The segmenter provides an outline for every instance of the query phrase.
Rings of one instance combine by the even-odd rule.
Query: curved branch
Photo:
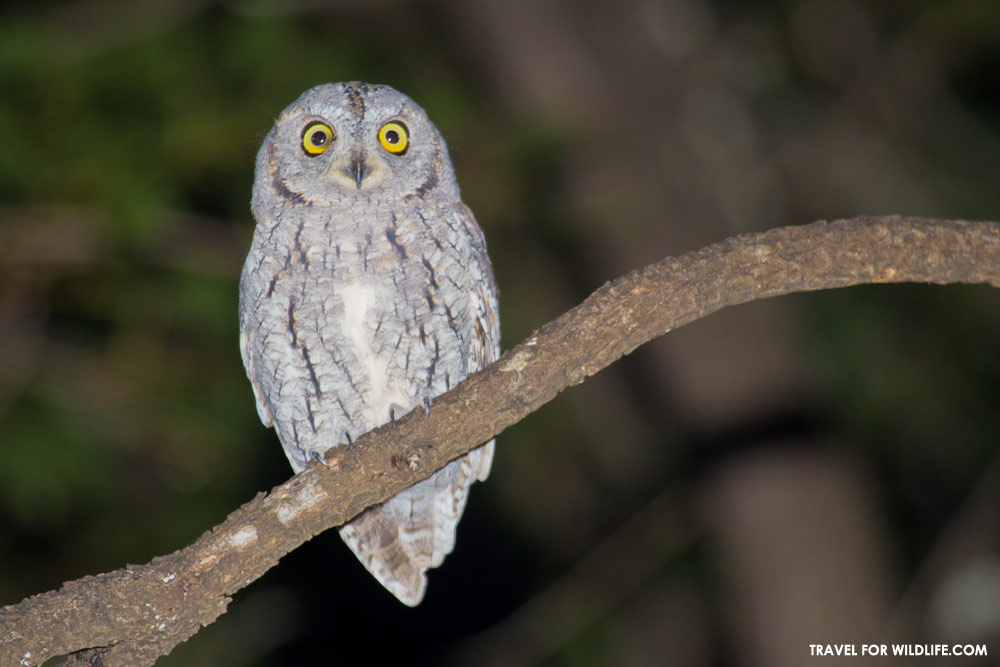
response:
[[[328,453],[327,468],[316,464],[266,494],[260,494],[186,548],[142,564],[66,583],[61,589],[34,596],[0,610],[0,663],[38,665],[50,657],[88,649],[100,664],[148,665],[225,612],[231,595],[264,574],[283,556],[315,535],[340,524],[429,475],[444,464],[503,431],[556,396],[562,389],[579,383],[647,341],[724,307],[788,293],[881,282],[984,283],[1000,288],[1000,224],[890,216],[824,222],[735,237],[677,258],[668,258],[605,284],[578,306],[541,328],[495,363],[436,399],[429,416],[417,409],[398,422],[398,429],[383,426],[357,440],[352,451],[338,448]]]

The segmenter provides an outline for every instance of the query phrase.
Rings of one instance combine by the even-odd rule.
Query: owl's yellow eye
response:
[[[328,149],[334,138],[334,134],[332,128],[325,124],[320,122],[315,122],[307,125],[302,134],[302,145],[305,152],[311,156],[316,156],[321,154]]]
[[[399,155],[406,151],[408,144],[408,130],[401,122],[395,121],[390,121],[382,126],[378,133],[378,137],[381,144],[384,149],[391,153]]]

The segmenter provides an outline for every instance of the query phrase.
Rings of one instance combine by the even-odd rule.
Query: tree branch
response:
[[[0,663],[37,665],[51,657],[88,649],[89,665],[148,665],[225,612],[231,595],[261,576],[285,555],[315,535],[340,524],[429,475],[444,464],[503,431],[556,396],[562,389],[579,383],[647,341],[724,307],[788,293],[881,282],[984,283],[1000,288],[1000,224],[890,216],[815,223],[736,237],[676,258],[668,258],[605,284],[578,306],[541,328],[495,363],[436,399],[429,415],[418,409],[398,422],[398,430],[385,425],[358,439],[352,451],[340,447],[328,453],[328,469],[316,464],[266,494],[259,494],[186,548],[143,564],[69,582],[61,588],[0,609]]]

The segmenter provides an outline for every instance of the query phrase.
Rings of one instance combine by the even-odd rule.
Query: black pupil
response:
[[[320,130],[316,130],[311,136],[311,141],[313,145],[318,146],[322,146],[326,143],[328,139],[326,133]]]
[[[399,141],[399,133],[395,130],[388,130],[385,134],[385,138],[388,143],[393,144],[397,144]]]

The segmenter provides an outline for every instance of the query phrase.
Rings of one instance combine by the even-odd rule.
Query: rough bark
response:
[[[353,448],[330,451],[326,467],[315,465],[265,494],[259,494],[189,546],[149,562],[65,583],[63,587],[0,609],[0,664],[37,665],[54,656],[88,650],[74,658],[81,665],[148,665],[225,612],[231,595],[260,577],[284,555],[319,533],[338,525],[419,480],[538,409],[565,388],[579,383],[645,342],[724,307],[788,293],[881,282],[984,283],[1000,288],[1000,224],[889,216],[824,222],[735,237],[686,255],[665,259],[605,284],[575,308],[540,329],[496,362],[435,401],[429,415],[418,409],[392,426],[379,428],[356,441]]]

